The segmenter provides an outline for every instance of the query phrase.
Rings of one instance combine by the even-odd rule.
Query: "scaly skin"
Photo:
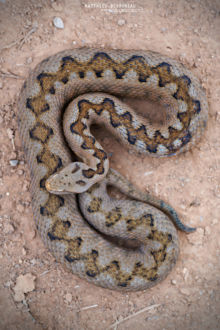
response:
[[[105,124],[108,129],[121,138],[123,143],[139,152],[156,156],[174,155],[187,150],[199,140],[205,128],[208,114],[208,108],[205,94],[196,78],[180,64],[173,60],[152,52],[100,50],[83,48],[61,52],[41,62],[30,75],[22,89],[19,101],[18,121],[20,134],[31,172],[31,188],[33,212],[37,227],[43,240],[58,261],[62,262],[74,273],[97,285],[115,290],[128,291],[142,290],[151,287],[166,277],[176,262],[179,250],[177,233],[172,221],[179,229],[189,232],[194,230],[182,224],[172,207],[156,198],[141,192],[135,188],[116,171],[108,170],[109,165],[106,153],[91,134],[89,128],[91,122],[97,121]],[[141,118],[114,96],[127,97],[148,98],[165,106],[168,113],[166,124],[159,129],[150,125],[149,121]],[[115,186],[128,197],[124,200],[118,200],[108,196],[106,188],[108,184]],[[72,154],[65,140],[83,162],[72,163]],[[66,138],[64,140],[62,124],[63,119]],[[63,117],[63,111],[67,104],[69,105]]]

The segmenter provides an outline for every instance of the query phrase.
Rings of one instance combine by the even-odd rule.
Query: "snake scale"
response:
[[[31,175],[31,184],[32,206],[37,228],[45,244],[56,258],[75,274],[97,285],[114,290],[131,291],[147,289],[165,278],[175,264],[179,251],[178,237],[176,227],[186,232],[191,232],[195,229],[186,226],[180,221],[174,209],[162,200],[140,191],[114,170],[109,168],[109,161],[106,153],[90,131],[91,124],[96,122],[105,125],[107,129],[121,139],[122,144],[140,153],[156,156],[165,156],[174,155],[187,150],[199,140],[206,126],[208,111],[206,96],[198,80],[181,64],[165,56],[149,51],[108,50],[83,48],[60,52],[42,61],[30,74],[21,91],[18,104],[18,126]],[[146,116],[142,118],[120,99],[125,97],[147,99],[161,105],[166,112],[166,121],[158,128]],[[116,187],[123,195],[123,199],[109,193],[108,186]]]

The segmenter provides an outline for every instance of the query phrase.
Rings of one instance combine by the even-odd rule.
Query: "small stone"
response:
[[[212,220],[211,225],[215,225],[218,224],[218,218],[217,220],[216,218]]]
[[[33,265],[35,265],[37,262],[35,258],[34,258],[30,260],[30,263]]]
[[[13,159],[9,161],[9,162],[12,167],[16,167],[18,164],[18,160],[17,159]]]
[[[190,290],[186,288],[182,288],[181,290],[180,288],[180,292],[185,295],[189,296],[190,294]]]
[[[211,234],[211,230],[209,226],[206,226],[205,229],[205,235],[209,236]]]
[[[53,22],[54,26],[59,29],[64,29],[64,25],[63,20],[59,17],[54,17]]]
[[[127,22],[123,19],[119,19],[117,23],[118,23],[119,26],[122,26]]]
[[[189,270],[188,269],[184,267],[183,270],[183,272],[184,280],[187,281],[189,274]]]
[[[14,138],[14,133],[12,129],[8,128],[7,129],[7,133],[10,140]]]
[[[18,170],[18,175],[20,175],[20,176],[24,174],[24,171],[21,169]]]
[[[17,207],[18,212],[23,213],[25,209],[23,205],[22,204],[18,204]]]
[[[69,293],[68,293],[65,295],[65,299],[67,303],[71,303],[72,301],[72,295]]]
[[[26,60],[27,65],[28,64],[31,64],[33,61],[32,57],[28,57]]]
[[[172,285],[176,285],[177,284],[176,280],[172,279],[171,282]]]
[[[161,29],[162,34],[163,33],[167,32],[167,28],[163,27]]]
[[[9,223],[5,223],[4,226],[4,230],[3,230],[5,234],[9,234],[13,233],[15,229],[14,229],[13,225]]]
[[[149,171],[147,172],[146,172],[142,175],[147,176],[153,174],[153,171]]]
[[[62,5],[58,4],[55,2],[54,1],[51,5],[54,10],[59,12],[63,10],[63,9]]]
[[[10,281],[8,281],[4,283],[4,285],[6,288],[10,288],[12,284],[12,282]]]
[[[14,294],[14,299],[16,302],[20,302],[25,299],[25,295],[23,294],[33,291],[35,288],[35,279],[37,278],[30,273],[26,273],[28,274],[18,276],[18,277],[16,280],[16,284],[13,290],[14,290],[15,296]]]
[[[201,204],[199,199],[195,198],[197,199],[195,199],[190,203],[190,207],[193,207],[191,206],[196,207],[200,206],[200,204]]]
[[[25,256],[26,256],[27,252],[24,246],[22,249],[22,255]]]

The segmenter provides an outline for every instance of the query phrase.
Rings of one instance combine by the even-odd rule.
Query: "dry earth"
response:
[[[0,316],[0,329],[134,329],[213,329],[220,329],[220,182],[220,0],[170,0],[126,1],[114,0],[110,1],[48,0],[0,0],[0,154],[1,158],[0,179]],[[23,82],[32,68],[45,57],[63,49],[88,46],[129,49],[150,49],[167,55],[181,61],[197,75],[207,92],[210,109],[209,124],[203,140],[192,151],[173,158],[156,159],[137,157],[123,149],[113,137],[107,136],[105,130],[98,130],[97,135],[108,152],[112,153],[111,165],[120,171],[143,190],[147,190],[169,202],[179,213],[184,222],[197,227],[197,232],[188,236],[179,232],[181,251],[177,265],[165,281],[153,288],[144,292],[124,294],[95,287],[67,272],[54,259],[44,247],[36,230],[33,220],[29,190],[29,174],[18,135],[16,120],[16,101]],[[60,30],[53,25],[53,17],[59,17],[63,20],[64,28]],[[109,10],[121,4],[130,8],[122,10]],[[106,4],[106,8],[97,8],[101,3]]]

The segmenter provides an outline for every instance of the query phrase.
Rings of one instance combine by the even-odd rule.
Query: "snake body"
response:
[[[94,122],[101,122],[126,145],[141,153],[157,156],[173,155],[187,150],[200,139],[207,122],[208,108],[205,94],[197,79],[182,65],[174,60],[153,52],[89,49],[88,48],[63,51],[44,60],[32,71],[22,88],[18,104],[18,126],[31,174],[31,184],[32,206],[37,228],[44,242],[55,257],[74,273],[97,285],[115,290],[128,291],[142,290],[151,287],[166,277],[176,262],[179,250],[177,231],[174,224],[180,229],[189,232],[194,230],[182,224],[172,207],[160,200],[137,189],[117,172],[109,168],[108,158],[106,153],[90,131],[90,125]],[[167,112],[166,123],[159,128],[151,124],[149,119],[140,117],[129,107],[115,97],[147,98],[162,105]],[[113,185],[126,196],[122,199],[110,196],[106,188]],[[74,163],[71,148],[80,159]]]

